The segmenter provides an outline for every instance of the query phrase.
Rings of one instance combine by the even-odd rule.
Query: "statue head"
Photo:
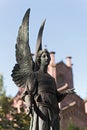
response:
[[[43,49],[45,50],[40,50],[37,55],[37,63],[39,67],[41,64],[44,65],[48,65],[50,63],[51,57],[50,59],[50,54],[47,49]]]
[[[39,66],[44,66],[45,67],[46,66],[47,67],[49,63],[51,58],[50,59],[50,54],[47,49],[42,49],[42,36],[45,23],[46,19],[42,22],[42,23],[39,30],[36,44],[36,48],[35,59],[35,68],[34,66],[35,71],[39,69],[41,67]]]

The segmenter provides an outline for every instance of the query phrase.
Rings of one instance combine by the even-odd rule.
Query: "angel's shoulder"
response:
[[[34,80],[37,79],[37,74],[38,76],[37,72],[34,72],[29,75],[29,79],[33,80],[34,78]]]

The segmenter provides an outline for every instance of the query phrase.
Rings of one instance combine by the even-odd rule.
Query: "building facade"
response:
[[[74,126],[75,126],[81,129],[82,130],[87,130],[87,100],[84,101],[82,98],[75,93],[76,94],[72,94],[65,97],[63,101],[59,104],[61,112],[60,110],[60,119],[61,117],[60,124],[61,130],[67,130],[71,122]],[[57,86],[58,91],[62,92],[69,88],[74,89],[73,77],[73,73],[72,66],[71,57],[67,57],[66,60],[66,64],[62,61],[58,63],[55,63],[55,58],[54,54],[56,53],[52,52],[51,55],[51,60],[50,64],[48,68],[48,72],[55,78]]]
[[[76,94],[72,94],[65,97],[63,101],[59,104],[60,108],[60,124],[61,130],[68,130],[69,124],[71,123],[75,126],[79,128],[81,129],[79,130],[87,130],[87,100],[84,101],[82,98],[75,93]],[[58,91],[62,92],[69,88],[73,89],[74,87],[73,78],[72,65],[71,61],[71,57],[67,57],[66,60],[66,64],[62,61],[58,62],[60,63],[55,63],[55,52],[51,52],[50,54],[51,58],[50,65],[48,67],[48,73],[54,77],[56,82]],[[20,107],[25,106],[25,105],[22,100],[21,102],[20,96],[23,90],[22,91],[21,87],[18,93],[14,99],[13,104],[14,107],[18,109],[18,112],[20,112]]]

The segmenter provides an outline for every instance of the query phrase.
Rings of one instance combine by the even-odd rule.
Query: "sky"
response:
[[[15,45],[19,27],[22,21],[22,19],[27,9],[30,8],[31,10],[30,14],[29,31],[29,42],[31,49],[33,53],[35,52],[35,48],[38,31],[41,24],[44,19],[46,18],[46,22],[43,34],[43,48],[46,44],[49,51],[56,51],[55,58],[56,63],[61,61],[62,60],[65,64],[67,55],[72,57],[73,71],[74,80],[73,78],[74,86],[75,90],[78,95],[84,99],[87,98],[87,68],[87,0],[43,0],[45,1],[37,0],[38,1],[30,0],[0,0],[0,73],[3,75],[4,79],[4,87],[6,90],[7,95],[15,96],[18,90],[18,88],[14,83],[12,80],[11,76],[11,72],[16,62],[15,55]]]

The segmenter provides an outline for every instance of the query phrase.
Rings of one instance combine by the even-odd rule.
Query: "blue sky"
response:
[[[17,92],[18,89],[13,82],[10,75],[14,65],[16,63],[15,58],[15,45],[19,26],[20,26],[24,14],[28,8],[31,8],[30,19],[30,29],[29,33],[30,40],[30,44],[32,52],[35,52],[35,47],[37,36],[38,31],[41,23],[46,17],[46,22],[44,30],[43,39],[43,46],[46,44],[49,51],[55,51],[56,53],[55,58],[56,62],[60,62],[62,59],[65,63],[66,61],[65,57],[70,56],[72,56],[73,69],[74,81],[74,86],[78,95],[79,95],[83,98],[87,97],[87,67],[87,0],[43,0],[45,1],[37,0],[36,2],[33,0],[0,0],[0,73],[3,74],[4,78],[4,86],[8,95],[10,95],[14,96]]]

